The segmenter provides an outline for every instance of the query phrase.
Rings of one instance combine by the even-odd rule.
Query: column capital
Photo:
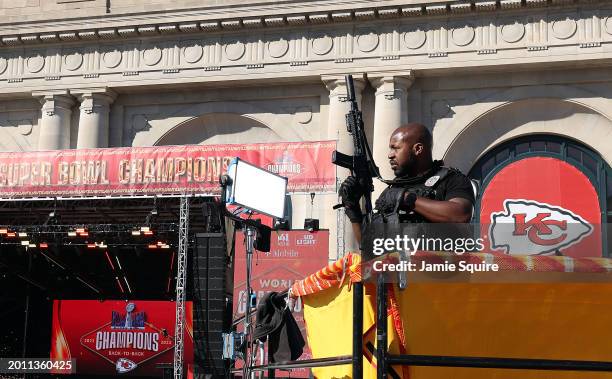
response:
[[[376,96],[382,95],[389,100],[397,97],[402,94],[396,92],[406,92],[411,87],[414,82],[414,74],[409,70],[407,71],[396,72],[376,73],[368,74],[368,78],[373,87],[376,89]]]
[[[334,96],[345,97],[347,96],[347,92],[345,79],[344,75],[336,75],[321,75],[321,79],[326,87],[330,92],[330,97]],[[365,75],[363,74],[352,74],[353,76],[355,90],[356,96],[360,95],[366,84]]]
[[[78,89],[70,92],[76,96],[78,100],[81,104],[80,109],[84,112],[89,114],[94,112],[94,108],[99,107],[107,107],[114,102],[117,96],[117,93],[110,89],[104,87],[100,88]]]
[[[51,116],[55,115],[58,109],[70,110],[74,106],[75,102],[72,96],[70,95],[68,90],[55,90],[53,91],[33,91],[32,94],[33,97],[37,97],[42,105],[42,110],[47,116]]]

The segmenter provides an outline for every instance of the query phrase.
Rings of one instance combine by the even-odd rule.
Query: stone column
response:
[[[68,93],[68,91],[54,91],[52,92],[34,92],[32,96],[40,97],[42,108],[41,124],[39,129],[38,150],[44,150],[70,149],[70,140],[71,118],[72,108],[75,103],[73,99]]]
[[[369,74],[368,77],[372,85],[376,89],[375,98],[374,133],[373,132],[372,151],[375,161],[379,167],[381,176],[386,179],[392,179],[394,175],[388,162],[389,140],[392,132],[401,125],[408,122],[407,101],[407,92],[414,80],[413,76],[409,73],[394,75],[386,75]],[[375,199],[387,185],[379,181],[375,180],[375,191],[373,195]]]
[[[73,92],[78,98],[81,103],[77,140],[77,148],[101,148],[109,146],[109,121],[110,105],[117,96],[113,91],[106,89],[94,89],[80,92],[77,93]]]
[[[328,128],[330,139],[337,139],[337,150],[345,154],[352,155],[354,151],[352,136],[348,133],[346,125],[345,116],[350,109],[350,104],[345,101],[347,94],[347,88],[345,83],[344,76],[335,75],[333,76],[322,76],[323,81],[329,91],[328,122]],[[348,251],[357,251],[359,247],[355,239],[350,222],[343,213],[340,218],[342,225],[338,224],[335,218],[329,222],[331,232],[330,235],[330,258],[336,258],[333,253],[337,252],[337,256],[341,256]],[[355,94],[360,110],[362,109],[361,104],[361,93],[366,84],[363,75],[353,75],[354,80]],[[337,177],[338,185],[350,174],[349,170],[337,167]],[[325,206],[331,214],[331,207],[339,201],[335,194],[325,203]],[[342,235],[338,236],[335,224],[340,230]]]

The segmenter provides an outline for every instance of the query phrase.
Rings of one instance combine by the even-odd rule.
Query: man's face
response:
[[[392,170],[393,170],[396,177],[403,176],[409,173],[411,168],[415,165],[415,156],[411,146],[414,145],[405,139],[403,133],[396,133],[391,136],[389,146],[390,150],[388,156]]]

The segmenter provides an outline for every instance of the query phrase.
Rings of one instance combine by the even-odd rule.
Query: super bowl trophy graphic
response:
[[[126,311],[125,322],[124,326],[126,329],[130,329],[133,327],[132,324],[132,312],[133,312],[135,308],[135,304],[133,303],[128,303],[126,307]]]

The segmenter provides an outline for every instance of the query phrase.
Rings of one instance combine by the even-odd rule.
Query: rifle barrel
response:
[[[355,93],[353,80],[352,75],[348,74],[350,75],[345,75],[345,80],[347,88],[347,92],[348,100],[351,104],[352,111],[353,110],[354,110],[356,104],[355,103],[356,98],[355,97]]]

